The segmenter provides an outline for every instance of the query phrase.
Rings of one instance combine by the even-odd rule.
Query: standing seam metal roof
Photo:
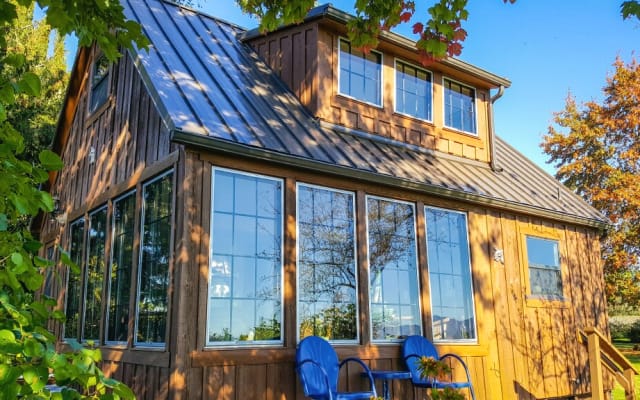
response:
[[[607,223],[601,214],[501,139],[496,139],[496,157],[502,172],[494,171],[486,164],[439,153],[397,141],[318,122],[251,48],[237,38],[245,31],[232,24],[177,5],[159,0],[123,0],[126,16],[139,22],[152,43],[148,50],[137,50],[133,56],[167,125],[174,133],[173,140],[295,164],[380,182],[414,188],[428,192],[537,215],[541,214],[586,225],[602,227]]]

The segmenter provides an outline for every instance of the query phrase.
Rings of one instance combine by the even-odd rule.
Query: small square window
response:
[[[367,54],[352,47],[350,42],[340,39],[339,44],[339,93],[377,106],[382,106],[382,56],[379,52],[371,51]]]
[[[469,133],[476,134],[475,96],[475,89],[444,78],[444,95],[445,117],[445,126],[461,131]]]
[[[105,103],[108,97],[108,84],[109,62],[105,55],[100,55],[95,61],[93,66],[91,82],[91,88],[89,112],[92,113],[100,106]]]
[[[396,94],[395,111],[397,112],[428,121],[432,121],[432,105],[431,73],[403,62],[396,61]]]
[[[526,240],[527,261],[529,272],[529,278],[530,294],[535,297],[558,299],[563,298],[562,277],[560,263],[559,248],[558,241],[527,235]]]

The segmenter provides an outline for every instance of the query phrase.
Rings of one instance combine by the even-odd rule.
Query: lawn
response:
[[[636,370],[640,371],[640,351],[633,349],[634,344],[628,341],[620,340],[615,340],[614,344],[627,358],[634,366]],[[613,393],[613,400],[625,400],[624,392],[621,386],[616,383]],[[640,376],[637,375],[635,378],[635,384],[636,398],[640,398]]]

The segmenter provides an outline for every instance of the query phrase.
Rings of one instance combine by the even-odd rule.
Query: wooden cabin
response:
[[[603,216],[493,133],[493,106],[510,81],[453,57],[422,67],[413,42],[392,32],[382,34],[379,47],[364,55],[347,40],[345,24],[351,16],[327,5],[313,9],[303,23],[265,35],[161,0],[122,0],[127,17],[141,23],[151,43],[149,49],[129,52],[111,66],[96,47],[79,50],[53,148],[63,157],[65,169],[50,176],[50,192],[59,199],[59,209],[43,219],[38,231],[48,254],[63,245],[83,271],[78,277],[60,266],[61,285],[53,290],[67,319],[55,329],[63,346],[70,337],[100,346],[106,373],[129,384],[141,399],[304,399],[294,368],[296,345],[304,336],[317,335],[327,338],[341,357],[358,356],[375,369],[405,369],[400,353],[403,337],[418,333],[433,340],[441,352],[455,352],[468,363],[479,400],[591,397],[588,354],[578,332],[594,327],[606,333],[606,309],[599,237],[607,222]],[[414,391],[409,381],[394,381],[391,388],[393,399],[422,399],[424,392]],[[365,383],[356,368],[345,371],[341,384],[356,389]]]

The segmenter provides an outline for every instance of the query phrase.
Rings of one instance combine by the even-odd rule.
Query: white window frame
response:
[[[470,85],[449,77],[443,76],[442,79],[442,116],[443,126],[447,129],[475,137],[479,137],[478,114],[478,91],[476,87]],[[475,132],[466,131],[455,127],[450,126],[446,124],[446,116],[447,112],[446,107],[446,89],[445,82],[448,81],[455,83],[473,90],[474,94],[473,100],[474,102],[474,122]]]
[[[284,312],[285,306],[284,287],[284,277],[285,273],[284,266],[284,236],[286,235],[284,197],[286,189],[284,179],[276,177],[216,166],[212,166],[211,185],[210,224],[209,235],[210,233],[209,248],[209,260],[206,283],[207,284],[206,305],[206,316],[204,341],[205,340],[204,348],[236,348],[245,349],[251,347],[283,347],[285,338],[285,317]],[[235,341],[222,341],[210,342],[208,338],[209,334],[209,316],[210,296],[209,294],[211,270],[211,261],[213,257],[213,244],[214,214],[215,179],[216,171],[220,171],[268,180],[280,183],[280,224],[281,228],[280,247],[280,311],[280,340],[259,341],[255,340],[243,342]]]
[[[433,105],[434,89],[433,91],[434,83],[434,75],[431,71],[401,59],[395,57],[394,61],[393,80],[394,84],[393,86],[394,92],[393,96],[394,102],[394,113],[422,121],[433,123],[433,113],[434,115]],[[431,115],[431,119],[427,119],[414,115],[403,112],[398,110],[397,87],[398,83],[397,78],[398,69],[397,71],[398,63],[403,64],[416,69],[424,72],[429,75],[430,79],[429,84],[429,114]]]
[[[380,55],[380,85],[379,89],[380,93],[380,104],[373,103],[366,100],[355,97],[346,93],[342,93],[340,90],[341,74],[341,45],[340,45],[342,41],[349,43],[351,46],[351,42],[347,38],[339,37],[337,44],[337,57],[338,61],[337,66],[337,93],[341,96],[366,104],[382,109],[384,105],[384,53],[374,50],[369,51]]]
[[[356,311],[356,338],[352,340],[331,340],[330,342],[334,344],[350,344],[359,343],[360,339],[360,317],[359,296],[358,271],[359,267],[357,249],[357,217],[355,205],[356,201],[356,193],[352,191],[337,189],[329,187],[305,183],[297,181],[296,186],[296,288],[299,288],[299,277],[298,268],[300,260],[300,253],[299,249],[300,237],[299,220],[297,216],[299,215],[299,197],[298,195],[300,186],[330,191],[338,193],[348,194],[352,195],[353,230],[354,246],[354,262],[356,301],[355,299]],[[296,340],[298,344],[301,340],[300,335],[300,320],[297,308],[299,301],[299,290],[296,290]]]

